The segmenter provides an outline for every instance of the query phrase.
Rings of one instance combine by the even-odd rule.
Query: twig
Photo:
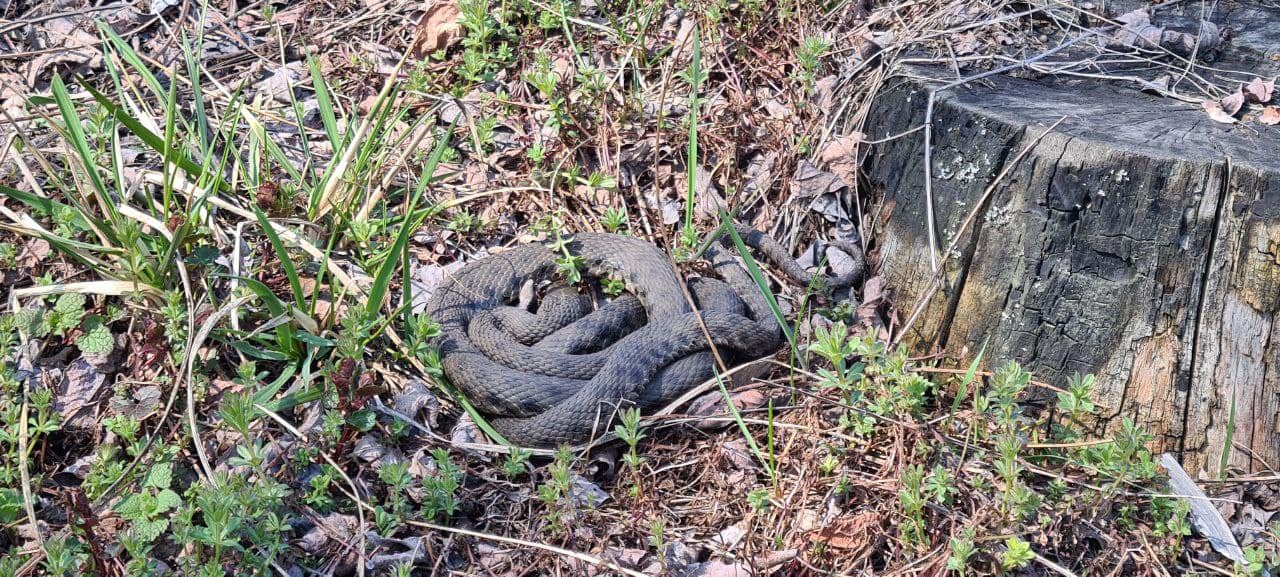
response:
[[[1078,577],[1075,573],[1064,567],[1046,558],[1037,552],[1033,550],[1031,552],[1037,562],[1056,573],[1065,577]]]

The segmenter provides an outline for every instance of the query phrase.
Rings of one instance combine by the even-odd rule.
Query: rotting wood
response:
[[[944,264],[943,283],[905,339],[919,350],[940,349],[958,356],[972,356],[985,342],[991,364],[1017,359],[1046,381],[1060,385],[1075,372],[1099,375],[1097,403],[1102,411],[1098,433],[1128,417],[1157,437],[1157,449],[1181,452],[1188,471],[1217,473],[1229,435],[1236,446],[1227,461],[1251,471],[1280,466],[1280,346],[1280,246],[1280,130],[1254,124],[1245,129],[1211,122],[1198,107],[1095,81],[1028,80],[1003,76],[937,93],[933,119],[933,213],[942,248],[948,245],[985,186],[1050,124],[1065,116],[1068,120],[1044,138],[1004,178]],[[864,164],[871,181],[883,189],[879,210],[881,268],[901,308],[909,310],[932,283],[921,135],[917,133],[873,146]],[[920,69],[908,69],[877,98],[864,130],[870,140],[901,133],[923,125],[930,84]],[[1234,404],[1235,428],[1228,426]]]

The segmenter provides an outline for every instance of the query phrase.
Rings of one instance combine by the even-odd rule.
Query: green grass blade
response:
[[[149,88],[158,96],[166,92],[161,83],[130,45],[109,26],[99,21],[99,33],[104,36],[112,47],[126,63],[133,67],[135,72],[140,75]]]
[[[367,310],[370,314],[376,313],[381,307],[387,291],[392,273],[402,262],[402,255],[406,253],[408,239],[417,226],[412,224],[410,220],[416,205],[434,176],[437,167],[446,147],[447,139],[441,138],[436,144],[420,176],[418,185],[410,199],[405,211],[405,216],[394,244],[389,253],[380,266],[366,304]],[[425,213],[421,219],[427,218]]]
[[[98,103],[107,108],[119,122],[157,153],[164,155],[166,150],[165,143],[162,137],[152,132],[139,121],[113,103],[104,95],[89,85],[82,83],[82,87],[89,92]],[[218,190],[230,190],[230,186],[216,174],[207,173],[201,165],[191,160],[177,151],[173,151],[171,157],[165,157],[168,161],[176,164],[194,180],[205,180]]]
[[[689,231],[693,231],[693,221],[697,173],[699,88],[702,73],[700,62],[701,52],[698,26],[694,25],[692,41],[692,53],[690,65],[690,80],[691,88],[689,112],[689,127],[686,168],[687,174],[686,208],[685,215],[685,228]]]
[[[330,90],[321,73],[319,60],[313,56],[308,58],[307,63],[310,70],[313,87],[316,94],[318,110],[326,134],[334,151],[340,150],[342,142],[337,126],[337,119]]]
[[[238,279],[247,288],[261,299],[272,316],[278,317],[288,313],[288,306],[275,295],[270,288],[258,280],[246,277],[230,275],[218,275]],[[274,328],[278,346],[287,351],[291,358],[296,358],[299,350],[296,333],[291,323],[284,323]]]
[[[757,285],[768,304],[774,316],[791,348],[792,352],[799,358],[797,345],[794,335],[771,290],[758,265],[725,212],[722,208],[719,213],[722,224],[725,230],[730,236],[750,275]]]
[[[60,75],[53,75],[51,90],[65,124],[68,140],[83,163],[85,170],[104,209],[108,220],[114,221],[118,216],[111,201],[106,186],[99,172],[95,155],[90,147],[80,119],[76,111]],[[113,242],[118,240],[109,229],[104,231]]]
[[[295,303],[299,310],[305,310],[305,295],[296,269],[281,239],[263,212],[255,204],[253,208],[256,217],[273,248],[289,282],[294,298]]]
[[[765,469],[770,478],[776,482],[775,471],[771,464],[771,459],[762,450],[747,426],[736,406],[733,402],[730,394],[718,370],[715,375],[718,387],[726,403],[727,409],[739,429],[753,454]]]
[[[967,371],[960,382],[960,386],[954,399],[948,419],[959,411],[961,403],[969,395],[969,386],[974,382],[978,368],[985,353],[986,344],[985,340],[976,357],[970,365]]]
[[[198,149],[203,157],[208,155],[212,146],[210,138],[209,124],[204,102],[204,98],[201,80],[202,76],[199,58],[195,57],[192,46],[184,32],[181,37],[182,45],[192,92],[192,106],[195,117],[198,142]],[[203,42],[203,26],[197,28],[197,35],[194,50],[202,50]]]

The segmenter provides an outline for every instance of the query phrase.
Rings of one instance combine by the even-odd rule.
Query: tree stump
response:
[[[941,350],[971,359],[984,344],[987,367],[1015,359],[1045,381],[1061,386],[1075,372],[1097,375],[1098,434],[1115,427],[1127,416],[1158,438],[1156,450],[1181,453],[1186,470],[1217,473],[1230,439],[1229,464],[1251,470],[1280,467],[1280,129],[1248,118],[1235,125],[1213,122],[1199,104],[1142,93],[1134,83],[1026,75],[999,75],[936,93],[932,127],[933,206],[939,253],[960,236],[940,271],[941,284],[903,340],[919,350]],[[933,282],[924,179],[923,130],[873,146],[863,165],[870,180],[883,194],[875,215],[882,273],[904,318],[927,295]],[[1280,9],[1224,4],[1214,19],[1226,33],[1219,65],[1272,80],[1280,73],[1280,30],[1265,23],[1280,21]],[[954,80],[954,71],[914,69],[890,82],[876,99],[863,130],[871,141],[901,134],[924,125],[928,92],[944,82],[922,79],[929,75]],[[966,230],[960,226],[997,176],[1007,169]],[[1269,104],[1280,105],[1280,93]]]

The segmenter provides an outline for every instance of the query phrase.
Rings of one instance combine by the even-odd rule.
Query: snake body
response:
[[[754,281],[723,246],[713,244],[705,254],[719,279],[695,278],[686,285],[698,308],[691,307],[669,259],[656,247],[639,239],[612,234],[580,233],[567,244],[568,252],[582,259],[586,276],[621,280],[628,292],[591,311],[591,300],[568,286],[548,291],[535,313],[514,305],[524,282],[552,279],[557,269],[557,253],[541,243],[530,243],[469,263],[441,285],[428,302],[427,313],[442,329],[437,345],[445,375],[507,440],[519,445],[543,447],[580,442],[606,430],[618,408],[633,404],[646,411],[669,402],[713,375],[714,363],[705,337],[708,333],[720,354],[738,360],[763,357],[777,350],[783,341],[781,330]],[[738,224],[740,238],[795,281],[808,284],[814,277],[797,264],[781,245],[763,233]],[[855,284],[862,276],[861,250],[849,243],[830,243],[855,257],[858,265],[847,275],[825,278],[826,285],[837,288]]]

